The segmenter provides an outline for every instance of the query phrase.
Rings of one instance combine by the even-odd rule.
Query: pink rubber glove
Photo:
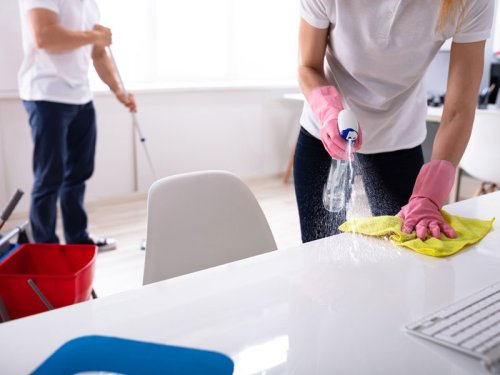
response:
[[[332,158],[339,160],[344,160],[348,159],[348,155],[347,151],[348,145],[347,141],[340,135],[338,128],[338,113],[343,110],[342,100],[336,88],[332,86],[323,86],[313,89],[308,98],[309,104],[313,112],[321,122],[322,126],[320,134],[323,145]],[[354,144],[353,152],[359,151],[362,143],[362,138],[361,127],[358,128],[358,137]]]
[[[453,164],[445,160],[433,160],[422,167],[417,178],[413,191],[408,204],[404,206],[397,215],[404,220],[402,231],[406,233],[410,233],[414,230],[416,230],[417,237],[423,240],[427,238],[428,229],[432,236],[439,239],[442,231],[449,238],[456,238],[456,232],[445,221],[439,211],[448,197],[454,182],[455,172],[455,168]]]

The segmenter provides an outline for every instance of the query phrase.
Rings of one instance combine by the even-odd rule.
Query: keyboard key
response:
[[[463,347],[467,349],[473,350],[475,348],[482,345],[483,341],[481,338],[476,337],[474,338],[473,338],[460,344]]]
[[[487,342],[488,343],[483,344],[479,347],[474,350],[481,354],[484,354],[493,349],[500,346],[500,336],[498,336],[492,340]]]

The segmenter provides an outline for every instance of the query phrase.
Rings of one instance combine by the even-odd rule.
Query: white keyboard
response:
[[[410,333],[455,349],[481,359],[489,371],[500,374],[500,283],[497,283],[465,299],[452,304],[443,309],[405,327]]]

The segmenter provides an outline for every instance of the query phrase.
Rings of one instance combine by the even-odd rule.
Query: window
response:
[[[192,0],[188,2],[175,0],[108,0],[100,2],[102,24],[111,28],[113,32],[113,53],[127,87],[192,85],[203,83],[212,84],[251,83],[255,84],[286,83],[296,82],[297,49],[299,14],[299,0]],[[94,88],[100,87],[99,80],[95,73],[91,79]]]

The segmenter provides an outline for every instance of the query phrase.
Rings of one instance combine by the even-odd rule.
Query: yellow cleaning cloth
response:
[[[417,238],[415,232],[408,234],[401,231],[402,221],[399,217],[393,216],[383,216],[350,220],[341,225],[339,229],[344,232],[353,232],[371,236],[382,237],[380,236],[388,237],[393,244],[406,247],[419,253],[436,257],[444,257],[452,255],[463,249],[466,246],[474,244],[481,240],[491,229],[495,218],[487,221],[456,216],[451,215],[444,211],[441,212],[445,220],[457,232],[457,238],[451,239],[442,234],[440,240],[432,237],[423,240]]]

